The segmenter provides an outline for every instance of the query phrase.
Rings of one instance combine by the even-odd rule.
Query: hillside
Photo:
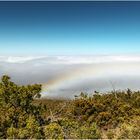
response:
[[[73,100],[53,99],[49,99],[41,98],[41,92],[42,86],[38,84],[33,85],[21,86],[17,85],[13,82],[12,82],[8,76],[4,75],[1,79],[0,88],[0,138],[5,138],[24,139],[33,138],[38,139],[42,138],[53,139],[89,139],[110,138],[123,139],[130,138],[128,139],[140,138],[140,125],[140,91],[132,91],[128,89],[124,91],[114,91],[106,93],[100,93],[96,91],[90,96],[84,93],[82,93]]]

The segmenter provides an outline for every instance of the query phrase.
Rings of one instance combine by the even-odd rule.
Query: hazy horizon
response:
[[[55,97],[70,98],[83,92],[93,93],[95,90],[101,92],[111,91],[114,87],[117,90],[121,89],[124,90],[128,88],[135,90],[140,90],[139,86],[140,80],[140,55],[135,56],[129,55],[125,56],[118,55],[120,56],[55,56],[25,57],[14,57],[10,56],[8,57],[4,56],[0,56],[0,75],[6,74],[11,76],[12,80],[18,84],[30,84],[39,83],[43,85],[43,89],[42,93],[43,97]]]

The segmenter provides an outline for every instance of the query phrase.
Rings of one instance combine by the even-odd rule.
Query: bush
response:
[[[45,126],[44,130],[45,138],[50,139],[64,139],[64,134],[61,127],[58,123],[50,123],[49,125]]]
[[[78,130],[78,136],[79,134],[78,138],[83,139],[97,139],[101,138],[101,135],[95,124],[93,124],[89,126],[87,125],[81,126]]]
[[[79,123],[76,121],[66,119],[62,119],[61,121],[60,119],[58,123],[61,125],[65,138],[68,139],[96,139],[101,137],[100,131],[99,130],[95,124],[88,125],[88,123],[84,125],[82,125],[79,121]]]
[[[38,135],[40,126],[42,126],[45,121],[42,116],[42,113],[44,109],[42,105],[35,105],[33,104],[33,100],[36,98],[40,98],[41,87],[42,86],[38,84],[23,86],[16,85],[15,83],[11,81],[9,76],[4,75],[1,79],[0,86],[0,113],[1,111],[0,118],[0,131],[3,133],[0,133],[0,138],[42,138],[41,135]],[[24,133],[24,134],[21,135],[21,129]],[[29,131],[28,132],[28,133],[25,132]]]
[[[140,139],[140,124],[139,126],[140,122],[140,117],[137,117],[135,118],[129,122],[128,123],[124,123],[121,125],[119,133],[116,134],[115,138],[120,139]]]

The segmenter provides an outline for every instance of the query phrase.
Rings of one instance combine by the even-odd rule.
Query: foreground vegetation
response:
[[[0,138],[26,139],[30,138],[41,139],[39,138],[54,139],[87,139],[110,138],[114,138],[118,139],[123,138],[123,139],[127,138],[138,139],[140,138],[140,100],[140,91],[132,91],[129,89],[125,91],[114,91],[106,94],[102,93],[95,92],[91,97],[83,93],[76,97],[72,100],[66,100],[44,99],[40,99],[41,95],[41,85],[37,84],[24,86],[20,86],[11,81],[9,77],[5,75],[1,78],[0,87]]]

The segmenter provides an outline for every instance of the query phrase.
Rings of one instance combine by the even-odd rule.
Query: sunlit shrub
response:
[[[46,140],[47,139],[64,139],[64,134],[61,127],[58,123],[52,123],[50,124],[46,126],[45,125],[44,131]]]
[[[140,117],[137,117],[135,118],[129,122],[128,123],[124,123],[121,125],[119,133],[116,134],[115,138],[120,139],[128,139],[126,138],[131,139],[140,139],[140,124],[139,126],[140,122]]]

